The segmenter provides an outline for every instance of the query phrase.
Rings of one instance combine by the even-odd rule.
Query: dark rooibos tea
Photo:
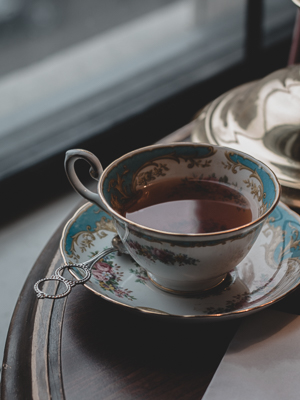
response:
[[[128,219],[141,225],[161,231],[187,234],[217,232],[227,230],[250,223],[252,219],[252,214],[248,200],[236,190],[222,183],[210,181],[199,181],[174,178],[166,181],[155,182],[144,189],[141,193],[139,199],[122,213]]]

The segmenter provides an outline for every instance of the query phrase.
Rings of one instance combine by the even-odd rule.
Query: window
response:
[[[0,0],[0,182],[8,180],[19,173],[64,152],[68,148],[79,145],[109,132],[116,126],[161,104],[167,107],[165,102],[215,77],[234,66],[242,64],[246,56],[247,19],[250,7],[262,5],[262,45],[264,50],[281,43],[289,43],[293,29],[296,7],[290,0],[179,0],[153,0],[149,2],[136,0],[64,0]],[[211,87],[199,95],[199,104],[193,103],[189,116],[214,94],[218,94],[211,80]],[[126,131],[127,139],[131,141],[131,132]],[[257,23],[254,16],[250,24]],[[165,113],[160,109],[160,118]],[[244,79],[252,78],[250,73]],[[174,112],[173,119],[178,113]]]

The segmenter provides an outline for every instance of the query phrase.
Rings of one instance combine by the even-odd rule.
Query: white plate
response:
[[[225,319],[242,316],[262,309],[281,299],[294,289],[300,282],[300,217],[281,202],[270,216],[252,249],[248,255],[227,278],[225,282],[216,288],[193,297],[178,296],[164,292],[154,286],[149,280],[144,270],[127,255],[119,255],[113,252],[93,267],[91,279],[85,284],[86,288],[107,300],[140,312],[175,317],[183,319],[194,319],[203,321]],[[110,216],[96,206],[89,203],[79,209],[66,225],[61,240],[61,252],[66,263],[78,263],[86,261],[98,252],[111,246],[111,240],[116,234]],[[77,279],[81,279],[80,269],[71,270]]]

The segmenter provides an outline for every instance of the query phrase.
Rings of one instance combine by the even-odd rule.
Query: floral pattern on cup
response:
[[[154,262],[159,261],[165,264],[172,265],[178,264],[179,266],[190,265],[196,265],[197,261],[195,258],[189,257],[185,254],[180,253],[178,254],[166,249],[159,249],[155,247],[146,245],[142,245],[136,241],[130,240],[132,241],[128,241],[128,245],[134,250],[137,255],[145,257]]]
[[[146,269],[148,273],[155,278],[155,282],[169,290],[191,292],[210,289],[220,282],[220,277],[225,276],[245,258],[260,232],[266,219],[279,201],[280,187],[276,177],[266,166],[249,155],[229,148],[203,144],[185,143],[175,143],[168,145],[157,145],[135,150],[115,160],[103,171],[100,161],[91,153],[79,149],[69,151],[66,155],[65,165],[67,174],[74,187],[86,199],[96,204],[112,216],[114,227],[133,259]],[[249,223],[240,225],[235,229],[223,229],[205,234],[181,234],[175,229],[174,233],[165,230],[153,229],[131,221],[124,217],[127,208],[141,196],[146,184],[155,181],[162,185],[174,177],[179,180],[216,179],[221,181],[225,178],[225,185],[233,187],[249,201],[253,219]],[[95,176],[99,178],[97,193],[89,191],[81,182],[75,172],[74,164],[77,159],[85,159],[91,166]]]

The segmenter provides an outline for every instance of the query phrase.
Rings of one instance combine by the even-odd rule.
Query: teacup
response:
[[[226,277],[244,258],[252,247],[259,234],[266,219],[276,206],[280,196],[280,186],[274,173],[265,165],[251,156],[233,149],[206,144],[182,143],[176,143],[165,145],[155,145],[135,150],[114,161],[103,171],[101,164],[97,157],[88,151],[77,149],[66,152],[65,167],[68,178],[76,191],[86,199],[94,203],[111,215],[116,229],[124,245],[134,260],[145,269],[152,282],[161,289],[176,294],[187,294],[210,289],[221,283]],[[250,216],[245,220],[234,217],[235,226],[217,228],[212,231],[209,223],[204,232],[199,231],[187,232],[158,228],[132,220],[126,210],[136,206],[146,193],[150,194],[164,192],[170,182],[176,182],[173,192],[177,193],[178,186],[189,190],[202,191],[204,197],[209,193],[202,215],[204,220],[209,212],[208,208],[217,198],[221,204],[208,220],[214,219],[214,215],[218,215],[212,226],[226,215],[221,203],[229,199],[237,207],[247,205]],[[97,193],[91,191],[84,186],[76,174],[74,166],[77,159],[84,159],[91,165],[90,175],[98,180]],[[168,212],[168,206],[157,220],[164,223],[164,212]],[[175,212],[174,219],[184,214],[185,206],[181,212]],[[214,190],[206,189],[213,186]]]

